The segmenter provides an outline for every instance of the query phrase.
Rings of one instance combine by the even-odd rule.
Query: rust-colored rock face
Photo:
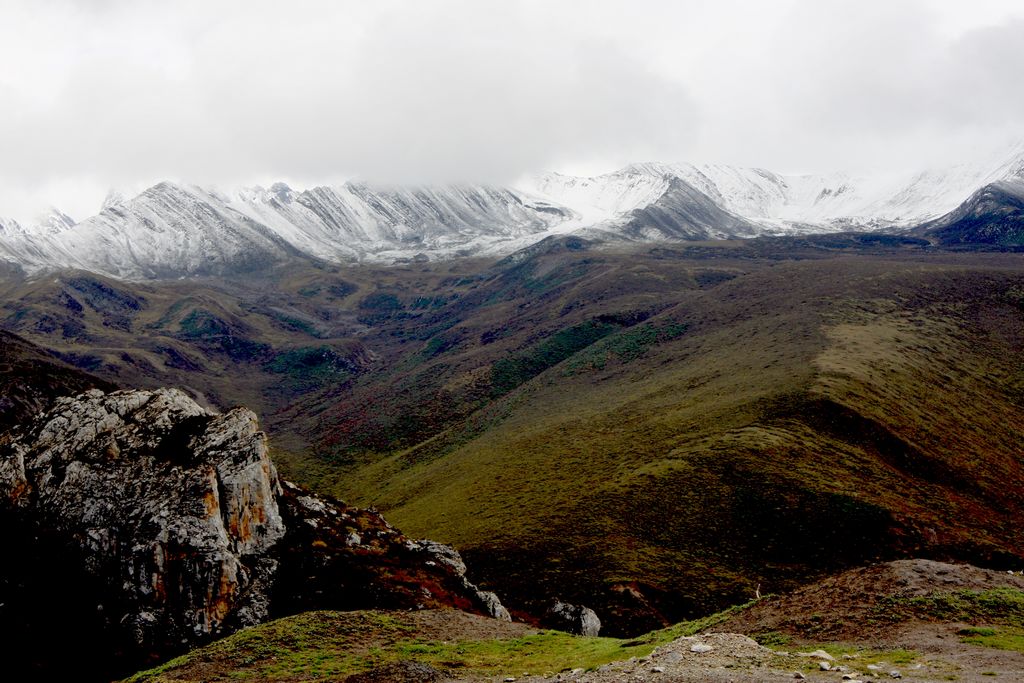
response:
[[[410,541],[375,513],[319,497],[279,480],[254,413],[240,407],[221,415],[202,408],[180,390],[166,389],[151,391],[93,391],[59,400],[34,420],[0,436],[0,530],[15,530],[4,551],[13,559],[0,569],[0,615],[9,629],[25,623],[27,632],[44,631],[54,615],[39,607],[39,597],[58,587],[76,596],[63,619],[77,619],[113,663],[104,672],[118,671],[118,661],[133,664],[150,656],[163,656],[268,618],[306,609],[384,607],[407,608],[449,606],[508,617],[495,595],[479,591],[465,576],[465,564],[452,548],[428,541]],[[48,610],[64,610],[68,599],[60,597]],[[82,586],[54,586],[64,579]],[[43,662],[42,675],[54,672]]]
[[[46,529],[59,531],[81,549],[83,561],[109,582],[122,585],[125,605],[119,620],[140,647],[158,646],[170,638],[199,637],[217,633],[255,577],[272,569],[266,552],[286,533],[276,500],[281,488],[253,413],[241,408],[219,416],[208,413],[179,390],[89,392],[78,397],[59,399],[48,413],[20,433],[7,437],[0,449],[0,490],[11,504],[26,511]],[[266,610],[251,609],[248,620],[258,620]]]

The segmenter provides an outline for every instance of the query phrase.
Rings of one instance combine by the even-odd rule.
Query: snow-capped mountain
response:
[[[980,244],[1019,247],[1024,245],[1024,182],[1017,180],[1004,180],[986,185],[953,211],[920,227],[920,232],[947,246],[972,245]]]
[[[458,187],[377,189],[355,183],[296,192],[284,184],[225,192],[163,182],[130,199],[110,197],[99,214],[78,223],[49,220],[27,229],[13,222],[0,227],[0,257],[16,262],[31,271],[53,268],[77,268],[124,278],[164,278],[255,271],[288,259],[314,257],[333,261],[404,258],[421,252],[454,255],[464,248],[474,252],[484,244],[542,232],[572,216],[569,210],[506,188]]]
[[[993,160],[891,177],[861,177],[840,173],[825,175],[782,175],[764,169],[714,165],[648,163],[631,165],[613,173],[592,177],[576,177],[553,173],[534,178],[530,186],[539,195],[564,204],[597,221],[610,219],[653,204],[666,192],[672,179],[684,182],[713,201],[719,208],[757,224],[757,233],[777,234],[841,230],[909,227],[941,216],[956,208],[983,185],[1006,180],[1024,180],[1024,141]]]
[[[56,268],[77,268],[125,278],[164,278],[254,271],[295,258],[389,262],[425,255],[430,258],[509,253],[554,234],[574,234],[604,241],[701,240],[848,230],[905,230],[949,215],[981,189],[996,183],[1024,184],[1024,142],[995,160],[891,178],[858,177],[849,175],[785,175],[762,169],[714,165],[643,163],[589,178],[552,173],[533,178],[516,188],[463,185],[424,187],[381,187],[358,182],[296,190],[285,184],[224,190],[162,182],[134,196],[111,191],[98,214],[77,222],[55,209],[30,226],[0,219],[0,260],[16,263],[30,272]]]
[[[572,216],[568,209],[513,190],[483,186],[467,186],[375,188],[363,183],[348,183],[339,187],[317,187],[298,193],[281,182],[268,188],[252,188],[240,191],[230,197],[229,206],[240,213],[266,225],[304,252],[329,260],[344,258],[391,258],[422,252],[448,253],[480,246],[480,242],[495,242],[542,232]]]
[[[288,242],[264,226],[230,210],[218,196],[200,188],[188,188],[169,183],[160,183],[128,201],[110,204],[97,215],[63,229],[48,232],[38,229],[24,235],[21,244],[32,251],[23,262],[30,267],[53,265],[83,269],[122,277],[153,278],[216,274],[231,270],[251,270],[299,253]]]

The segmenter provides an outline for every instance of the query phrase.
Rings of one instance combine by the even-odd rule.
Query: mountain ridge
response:
[[[589,177],[548,173],[509,187],[464,184],[400,186],[351,181],[296,190],[284,183],[223,190],[163,181],[130,198],[112,192],[98,214],[77,222],[55,208],[34,225],[0,220],[0,258],[32,273],[71,268],[134,280],[233,275],[291,261],[389,263],[476,255],[501,256],[553,235],[570,234],[607,243],[723,239],[852,231],[909,231],[956,211],[978,190],[998,182],[1024,184],[1024,146],[1017,145],[996,161],[921,172],[896,179],[856,177],[841,173],[825,175],[783,175],[766,169],[707,164],[634,163],[611,173]]]

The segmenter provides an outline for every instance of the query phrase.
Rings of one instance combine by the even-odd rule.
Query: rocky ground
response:
[[[593,671],[573,670],[549,676],[509,675],[461,677],[429,665],[408,661],[391,664],[347,678],[350,683],[384,683],[446,681],[457,683],[513,683],[640,683],[646,681],[670,683],[745,683],[799,680],[845,683],[900,680],[925,682],[958,681],[969,683],[997,680],[1024,681],[1024,661],[1019,653],[960,644],[954,627],[917,626],[902,630],[900,640],[891,644],[893,649],[871,650],[834,657],[823,650],[808,652],[777,651],[761,646],[746,636],[730,633],[708,633],[693,637],[684,637],[659,648],[649,656],[604,665]],[[916,661],[895,663],[892,659],[908,657],[901,648],[917,647]]]
[[[355,677],[351,681],[427,681],[551,683],[636,683],[644,681],[730,683],[795,680],[848,682],[893,680],[978,683],[991,680],[1024,681],[1024,654],[1019,650],[970,643],[965,634],[990,632],[1020,633],[1022,575],[920,559],[891,562],[853,570],[779,597],[769,597],[716,624],[711,631],[679,638],[659,647],[647,656],[632,657],[587,670],[580,668],[540,676],[514,672],[492,676],[466,675],[403,662]],[[762,646],[747,635],[784,644]],[[1001,646],[1013,648],[1012,639]]]
[[[809,658],[794,658],[792,670],[787,670],[788,659],[778,655],[745,636],[731,633],[709,633],[700,636],[680,638],[655,650],[649,657],[635,658],[602,666],[596,670],[587,672],[579,670],[562,673],[552,677],[525,677],[518,679],[537,683],[551,681],[568,681],[613,683],[654,680],[663,681],[710,681],[714,682],[764,680],[779,680],[786,677],[792,678],[795,670],[803,667]]]
[[[1024,659],[1019,653],[961,644],[956,635],[959,626],[916,625],[902,630],[899,636],[884,644],[874,641],[866,654],[851,654],[828,658],[823,650],[814,653],[777,651],[761,646],[746,636],[730,633],[709,633],[696,637],[682,638],[658,649],[651,656],[607,665],[593,672],[562,673],[552,677],[524,677],[517,680],[534,683],[564,681],[578,681],[582,683],[632,683],[641,681],[734,683],[760,681],[803,680],[849,683],[856,681],[904,680],[911,681],[959,681],[967,683],[996,680],[1024,681]],[[886,650],[901,658],[905,656],[901,651],[908,648],[920,653],[912,663],[894,663]],[[865,648],[869,643],[847,643]]]
[[[616,683],[630,681],[772,681],[795,679],[847,681],[864,680],[964,681],[1024,680],[1024,653],[966,643],[963,634],[992,619],[1000,621],[1017,616],[996,605],[976,610],[964,605],[959,608],[970,621],[941,621],[941,614],[912,611],[920,600],[934,606],[933,596],[975,592],[1024,589],[1024,575],[921,559],[890,562],[852,570],[782,596],[767,598],[714,627],[738,633],[706,633],[696,637],[679,639],[656,650],[651,656],[607,665],[596,671],[523,678],[527,681],[576,681]],[[831,658],[787,650],[825,642],[840,643],[853,652]],[[790,642],[783,648],[769,649],[742,634],[773,634]]]
[[[877,641],[845,644],[851,647],[865,647],[866,654],[853,653],[834,657],[822,650],[815,652],[790,652],[763,647],[748,637],[733,633],[708,633],[693,637],[684,637],[659,648],[648,657],[634,658],[605,665],[591,672],[579,669],[550,676],[521,676],[417,678],[411,675],[396,680],[449,680],[464,683],[487,681],[492,682],[548,683],[577,682],[581,683],[700,682],[720,683],[773,682],[788,680],[831,681],[846,683],[861,681],[903,680],[924,682],[957,681],[968,683],[997,680],[1024,681],[1024,657],[1018,652],[962,644],[956,633],[963,625],[917,625],[901,628],[897,636],[884,643]],[[893,662],[906,656],[906,648],[918,653],[912,662]]]

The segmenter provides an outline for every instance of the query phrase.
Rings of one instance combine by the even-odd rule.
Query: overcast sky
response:
[[[601,172],[638,160],[716,162],[760,166],[783,172],[884,171],[942,164],[993,150],[1024,135],[1024,6],[1021,0],[627,0],[522,0],[295,1],[0,0],[0,215],[21,216],[51,202],[80,219],[96,211],[108,187],[139,187],[163,179],[231,185],[286,179],[300,186],[356,176],[389,181],[431,182],[456,179],[507,182],[538,171]]]

